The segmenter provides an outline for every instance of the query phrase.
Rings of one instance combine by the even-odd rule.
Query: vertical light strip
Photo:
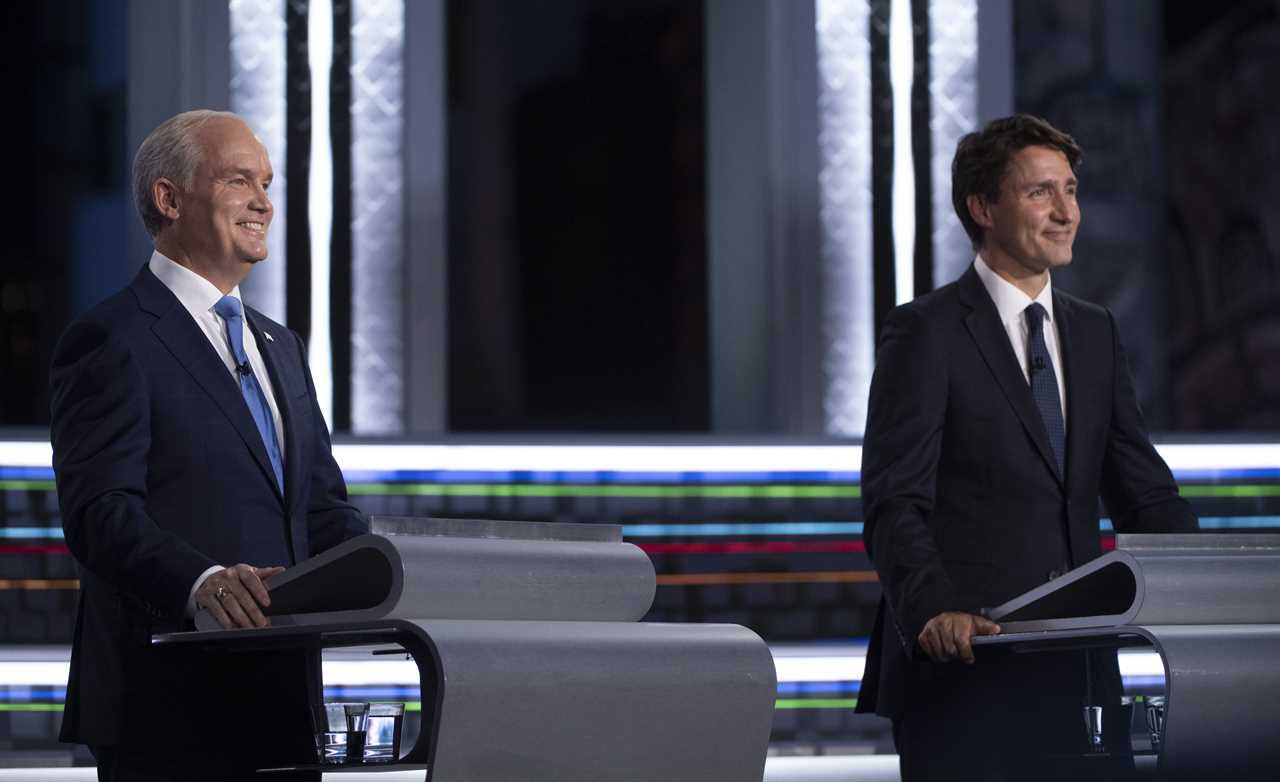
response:
[[[320,409],[332,429],[332,366],[329,307],[330,295],[330,252],[333,206],[333,163],[330,142],[330,72],[333,50],[333,14],[331,0],[310,0],[308,11],[308,59],[311,81],[311,134],[308,205],[309,233],[311,248],[311,324],[309,340],[309,361]]]
[[[285,174],[286,135],[286,23],[285,0],[231,0],[229,4],[230,42],[230,109],[245,120],[266,147],[274,169],[274,178],[270,193],[275,212],[268,234],[268,261],[258,265],[242,284],[242,293],[246,302],[280,324],[286,322],[286,233],[287,185]]]
[[[816,0],[818,73],[822,303],[821,320],[824,430],[828,435],[859,436],[864,432],[867,400],[874,359],[874,334],[872,285],[871,106],[869,7],[866,0]]]
[[[915,203],[915,177],[912,148],[912,115],[911,96],[914,67],[914,50],[911,17],[911,0],[892,0],[889,31],[890,79],[893,98],[893,132],[894,142],[892,195],[894,256],[895,302],[900,305],[914,298],[914,259],[916,226]]]
[[[977,0],[930,0],[929,5],[931,139],[934,280],[939,286],[958,278],[973,260],[974,254],[969,240],[954,211],[951,200],[951,161],[958,141],[966,133],[975,129],[978,121],[978,17]]]
[[[404,431],[405,382],[404,315],[404,154],[404,0],[354,0],[352,5],[351,104],[352,130],[352,430],[354,434],[394,434]],[[415,139],[413,143],[427,143],[426,139]]]

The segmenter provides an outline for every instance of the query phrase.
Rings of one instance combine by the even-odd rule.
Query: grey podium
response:
[[[776,689],[775,669],[769,649],[755,633],[741,626],[641,623],[657,589],[653,565],[640,549],[623,541],[620,526],[464,520],[374,518],[373,531],[281,573],[269,582],[271,628],[222,631],[208,615],[197,616],[196,631],[153,636],[152,642],[177,652],[197,646],[239,655],[280,648],[372,647],[379,653],[408,654],[416,663],[421,684],[422,727],[415,742],[393,763],[349,767],[361,771],[421,769],[432,782],[582,781],[757,782],[762,779]],[[324,766],[326,773],[349,768]]]
[[[1161,779],[1276,779],[1280,770],[1280,645],[1280,534],[1196,534],[1192,535],[1118,535],[1116,550],[987,612],[1002,628],[1002,635],[974,639],[980,655],[995,652],[1029,653],[1091,648],[1147,646],[1159,654],[1166,675],[1162,727],[1158,726],[1151,750]]]

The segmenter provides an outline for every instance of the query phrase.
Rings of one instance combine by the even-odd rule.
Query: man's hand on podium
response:
[[[196,599],[199,605],[209,610],[224,629],[233,629],[237,627],[264,627],[270,625],[270,621],[259,608],[270,606],[270,599],[264,581],[286,569],[278,566],[259,568],[243,563],[212,573],[196,591]]]
[[[944,662],[959,658],[970,665],[974,662],[971,640],[974,636],[999,634],[1001,630],[999,625],[981,616],[959,611],[948,611],[937,615],[929,620],[917,638],[917,642],[930,658],[936,662]]]

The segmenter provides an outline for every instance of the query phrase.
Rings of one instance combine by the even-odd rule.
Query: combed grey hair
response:
[[[202,149],[196,133],[203,125],[215,118],[238,118],[234,113],[209,110],[193,110],[176,115],[163,122],[149,134],[139,147],[134,158],[132,172],[132,187],[135,204],[147,231],[154,239],[169,220],[155,206],[152,193],[153,184],[160,178],[167,178],[184,190],[190,190],[193,184],[195,172],[201,161]]]

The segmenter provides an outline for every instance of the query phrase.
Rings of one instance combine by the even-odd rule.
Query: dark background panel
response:
[[[559,0],[549,3],[457,2],[449,4],[450,80],[450,423],[452,430],[699,431],[709,428],[707,360],[702,12],[700,3],[672,2],[595,3],[585,0]]]

